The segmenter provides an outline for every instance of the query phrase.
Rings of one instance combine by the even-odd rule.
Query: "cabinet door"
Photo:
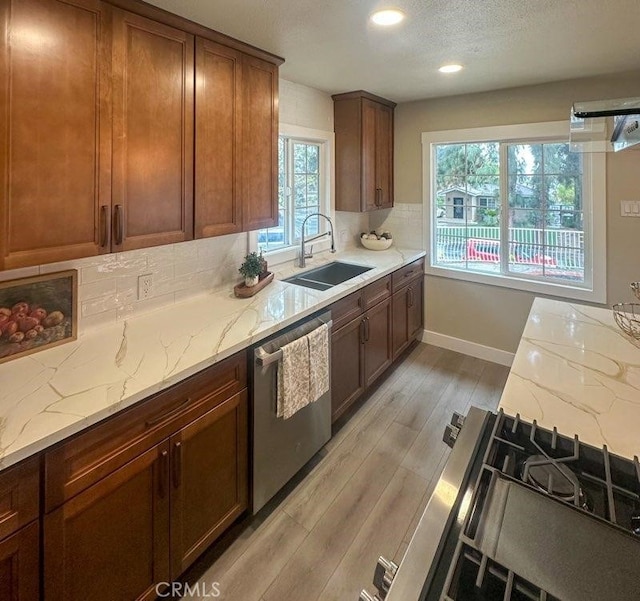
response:
[[[0,600],[5,601],[33,601],[40,598],[39,589],[39,533],[38,522],[33,522],[0,543]]]
[[[390,365],[392,360],[391,327],[391,298],[388,298],[365,313],[365,344],[364,373],[365,387],[370,386],[386,369]]]
[[[424,322],[423,299],[424,282],[422,278],[416,278],[407,286],[394,293],[392,300],[392,318],[393,322],[392,333],[392,343],[393,359],[397,358],[422,331]]]
[[[332,365],[332,421],[334,421],[363,393],[365,386],[363,374],[364,362],[364,322],[363,318],[357,318],[341,328],[333,332],[331,341]]]
[[[0,145],[3,150],[0,168],[0,270],[96,255],[109,250],[107,209],[110,204],[111,121],[108,102],[110,97],[110,23],[103,4],[95,0],[8,0],[0,3],[0,73],[3,83],[0,87]]]
[[[424,279],[420,278],[411,284],[409,288],[407,319],[408,324],[407,327],[409,339],[413,340],[416,336],[420,335],[424,325]]]
[[[243,218],[243,230],[248,231],[275,226],[278,222],[278,126],[278,68],[273,64],[248,56],[244,60],[243,85],[244,90],[242,142]]]
[[[165,441],[125,465],[44,517],[45,595],[47,601],[96,601],[151,600],[157,597],[156,583],[168,581],[170,577],[169,560],[169,442]]]
[[[194,90],[194,39],[191,35],[137,15],[114,9],[113,70],[114,79],[113,100],[113,250],[125,250],[184,241],[193,238],[193,124]]]
[[[361,198],[361,209],[364,211],[374,210],[378,208],[379,199],[377,169],[376,144],[378,104],[368,99],[362,99],[362,175]]]
[[[409,287],[404,287],[393,294],[392,301],[392,351],[394,360],[409,344],[408,319]]]
[[[376,108],[375,123],[375,160],[376,182],[376,196],[375,203],[378,208],[391,208],[393,205],[393,109],[384,105],[378,105]]]
[[[241,157],[240,138],[242,90],[241,86],[242,64],[242,54],[229,48],[198,37],[196,41],[196,102],[195,117],[196,121],[195,138],[195,238],[223,235],[242,231],[239,161]]]
[[[176,578],[247,508],[248,496],[248,430],[247,393],[245,389],[216,407],[184,428],[171,438],[172,517],[171,522],[172,558],[172,577]]]

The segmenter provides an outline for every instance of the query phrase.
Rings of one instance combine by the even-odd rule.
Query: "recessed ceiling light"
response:
[[[461,65],[457,64],[447,64],[449,65],[444,65],[439,68],[439,72],[444,73],[454,73],[459,72],[463,68]]]
[[[375,24],[384,26],[388,26],[396,24],[403,20],[405,16],[403,12],[399,10],[395,9],[384,9],[376,12],[372,14],[370,18]]]

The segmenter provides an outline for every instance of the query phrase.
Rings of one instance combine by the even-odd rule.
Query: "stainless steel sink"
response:
[[[328,264],[285,279],[282,281],[318,290],[326,290],[336,285],[340,284],[366,272],[374,268],[336,261]]]

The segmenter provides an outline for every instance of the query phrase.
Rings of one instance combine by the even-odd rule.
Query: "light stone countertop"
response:
[[[0,365],[0,468],[5,468],[129,406],[198,372],[326,306],[373,281],[425,255],[424,251],[393,248],[383,252],[353,249],[333,254],[325,253],[309,261],[305,270],[336,260],[371,266],[372,270],[326,291],[317,291],[278,280],[303,269],[279,266],[276,280],[253,297],[246,299],[234,298],[232,284],[228,290],[201,295],[156,311],[88,332],[75,341]]]
[[[599,447],[606,444],[610,452],[629,458],[640,455],[640,343],[626,335],[616,325],[611,310],[571,303],[537,298],[534,302],[499,405],[506,413],[514,415],[518,412],[525,421],[537,420],[538,424],[551,430],[555,425],[560,433],[572,436],[576,433],[583,442]]]

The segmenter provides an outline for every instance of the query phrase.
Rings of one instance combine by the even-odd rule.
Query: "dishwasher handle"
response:
[[[283,356],[283,352],[281,348],[271,353],[266,352],[262,346],[255,351],[255,360],[257,364],[264,367],[277,362],[281,360]],[[329,330],[331,330],[333,324],[333,320],[329,320],[326,324]]]

